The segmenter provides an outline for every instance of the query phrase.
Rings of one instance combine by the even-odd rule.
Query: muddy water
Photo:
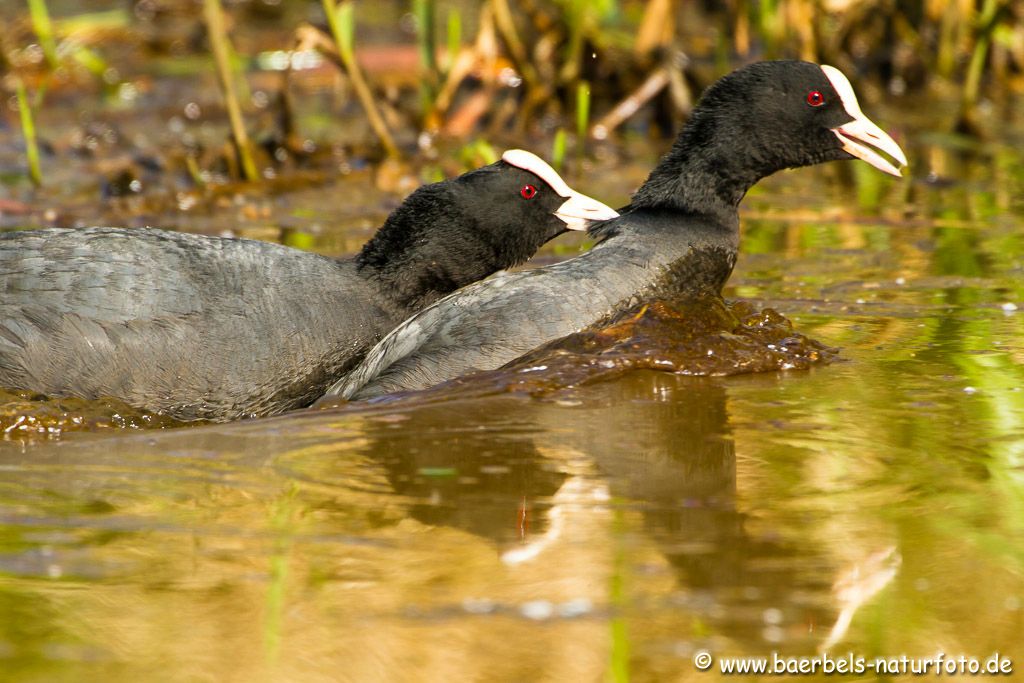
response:
[[[380,680],[714,680],[694,669],[693,653],[705,649],[716,655],[854,653],[868,657],[1006,654],[1024,668],[1024,291],[1024,164],[1017,138],[969,149],[906,124],[915,179],[896,184],[854,163],[783,174],[759,186],[745,202],[743,254],[725,295],[757,311],[769,306],[791,319],[795,331],[839,351],[837,362],[801,369],[726,377],[692,377],[647,369],[608,373],[541,377],[559,391],[513,391],[506,374],[394,401],[225,425],[170,429],[100,429],[41,439],[14,428],[0,444],[0,658],[5,674],[27,680]],[[327,199],[351,187],[344,181],[268,198],[255,214],[247,201],[211,208],[217,221],[185,217],[175,227],[205,231],[260,229],[272,240],[307,234],[304,245],[328,253],[350,252],[379,218],[381,208],[339,208]],[[598,165],[578,183],[593,195],[621,202],[655,156],[649,149],[622,172]],[[574,246],[542,254],[557,259]]]

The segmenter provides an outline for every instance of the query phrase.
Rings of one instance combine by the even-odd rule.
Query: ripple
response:
[[[838,358],[838,350],[795,331],[791,321],[770,307],[759,310],[746,301],[726,302],[719,297],[683,303],[660,301],[635,305],[603,324],[568,336],[538,348],[496,371],[474,374],[442,384],[436,389],[492,390],[522,392],[542,396],[590,382],[610,380],[634,370],[650,370],[688,376],[722,376],[804,369],[832,362]]]

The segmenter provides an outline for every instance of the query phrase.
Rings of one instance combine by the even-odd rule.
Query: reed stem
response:
[[[563,168],[566,154],[567,142],[567,137],[564,128],[558,128],[554,136],[552,147],[552,165],[557,171],[561,173]]]
[[[980,90],[980,83],[996,24],[999,7],[999,0],[985,0],[976,27],[976,40],[966,76],[963,94],[963,102],[966,107],[972,107],[977,103]]]
[[[376,105],[369,87],[355,58],[354,49],[354,6],[350,0],[339,5],[333,0],[322,0],[324,11],[342,63],[352,82],[353,88],[367,116],[370,125],[389,157],[396,158],[400,157],[399,151]]]
[[[461,14],[457,11],[450,11],[448,15],[447,24],[447,55],[445,67],[446,72],[452,69],[458,57],[461,48],[462,34]]]
[[[16,81],[16,96],[18,104],[22,130],[26,146],[26,155],[30,181],[37,187],[42,186],[42,178],[38,145],[35,127],[30,104],[25,87],[19,77]]]
[[[245,128],[240,105],[235,90],[230,58],[231,52],[224,22],[223,11],[219,0],[204,0],[204,14],[215,61],[220,86],[224,96],[233,138],[234,146],[241,164],[242,175],[247,180],[254,182],[259,180],[260,176],[253,158],[248,134]]]
[[[51,69],[56,68],[58,63],[56,44],[52,23],[45,0],[28,0],[30,15],[34,31],[38,37],[46,59]]]
[[[581,151],[583,142],[586,136],[589,125],[590,107],[590,88],[589,83],[585,81],[581,81],[578,85],[577,89],[576,106],[576,131]]]
[[[431,110],[436,97],[437,86],[439,79],[436,55],[435,32],[435,0],[413,0],[413,9],[417,22],[418,29],[417,40],[420,61],[424,74],[424,78],[421,82],[421,95],[424,113]]]

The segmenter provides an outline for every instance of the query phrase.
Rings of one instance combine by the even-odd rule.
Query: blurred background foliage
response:
[[[361,0],[141,0],[116,2],[29,0],[0,8],[0,68],[6,120],[22,132],[25,176],[37,184],[46,182],[38,159],[47,152],[47,137],[34,122],[42,108],[81,105],[83,98],[101,98],[130,110],[151,97],[160,78],[199,78],[216,72],[223,112],[185,110],[186,119],[214,116],[231,124],[223,146],[207,147],[185,135],[160,163],[178,166],[197,187],[213,180],[265,180],[281,171],[313,167],[322,143],[345,145],[354,158],[370,162],[437,157],[436,147],[457,141],[459,162],[468,167],[491,161],[504,144],[541,145],[558,167],[571,150],[581,155],[586,144],[628,132],[667,137],[676,131],[704,87],[731,68],[758,59],[796,58],[835,65],[851,76],[865,101],[892,100],[915,109],[934,102],[934,129],[983,139],[997,131],[1000,119],[1024,84],[1024,2],[1017,0],[733,0],[726,2],[691,2],[683,0],[522,0],[368,2]],[[335,131],[347,111],[365,137]],[[136,173],[108,185],[111,193],[131,193]],[[316,91],[331,93],[326,105],[308,95]]]

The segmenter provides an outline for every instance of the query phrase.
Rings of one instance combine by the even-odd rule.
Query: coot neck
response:
[[[390,215],[385,223],[355,258],[357,272],[375,285],[385,299],[406,312],[424,307],[445,295],[500,269],[495,246],[487,243],[474,228],[466,226],[466,218],[444,204],[407,201]],[[475,239],[465,239],[464,234],[474,235]]]
[[[776,170],[774,161],[761,154],[755,137],[750,130],[725,118],[718,118],[713,110],[697,109],[671,148],[633,197],[631,204],[634,208],[668,209],[707,217],[724,227],[738,226],[738,206],[748,190],[762,178]]]

